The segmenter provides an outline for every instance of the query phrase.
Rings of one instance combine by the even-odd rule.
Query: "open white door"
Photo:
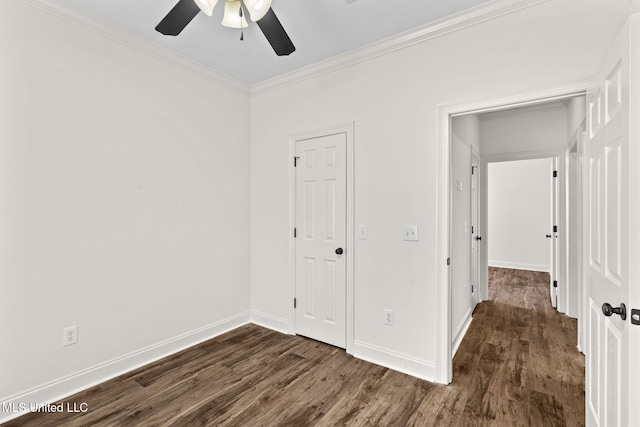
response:
[[[587,426],[624,426],[637,425],[639,401],[637,392],[640,385],[640,371],[636,360],[640,352],[640,326],[632,325],[633,308],[639,308],[640,264],[640,173],[640,131],[640,15],[636,14],[629,19],[600,69],[588,93],[587,106],[587,144],[585,156],[587,199],[584,212],[587,223],[587,251],[586,255],[587,291],[586,410]]]
[[[479,302],[480,266],[480,242],[482,238],[480,234],[479,224],[480,216],[479,195],[480,175],[479,158],[472,148],[471,159],[471,240],[471,309],[473,310]]]
[[[550,293],[550,300],[553,308],[557,308],[558,265],[558,229],[559,219],[558,210],[559,206],[558,167],[558,158],[554,157],[552,161],[552,169],[550,172],[552,175],[550,192],[551,196],[550,226],[550,233],[545,236],[550,239],[550,277],[549,287]]]
[[[346,247],[346,146],[347,136],[344,132],[310,139],[296,141],[296,220],[295,287],[296,300],[295,321],[296,333],[342,348],[346,348],[346,251],[350,249]]]

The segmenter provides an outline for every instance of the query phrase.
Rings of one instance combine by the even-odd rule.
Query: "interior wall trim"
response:
[[[5,407],[12,408],[26,408],[26,411],[0,412],[0,424],[29,412],[29,403],[54,403],[88,388],[99,384],[123,374],[191,347],[244,325],[250,323],[250,313],[247,311],[170,339],[152,345],[128,354],[80,371],[59,379],[12,396],[0,399]]]
[[[481,156],[483,160],[487,163],[509,162],[510,161],[527,160],[551,158],[561,155],[564,152],[556,150],[531,150],[529,151],[524,151],[509,153],[504,153],[486,154]]]
[[[436,366],[431,362],[413,357],[360,341],[354,341],[354,357],[391,369],[422,379],[432,382],[436,382],[435,375]]]
[[[262,327],[279,332],[285,334],[290,334],[290,326],[288,320],[284,318],[279,317],[266,313],[256,310],[251,310],[251,323],[255,324]]]
[[[147,56],[195,75],[247,96],[251,93],[249,85],[243,82],[183,56],[172,50],[144,38],[136,34],[115,25],[102,20],[74,6],[58,0],[15,0],[21,3],[79,27]]]
[[[454,330],[452,344],[452,358],[456,354],[459,347],[471,324],[472,320],[472,310],[473,309],[469,308],[463,317],[461,321]]]
[[[475,7],[424,25],[416,28],[350,51],[268,80],[251,85],[251,95],[256,96],[298,83],[360,63],[418,44],[491,20],[514,13],[549,1],[551,0],[492,0]]]
[[[454,32],[472,26],[550,1],[551,0],[492,0],[478,6],[374,43],[262,82],[250,85],[183,56],[171,50],[131,32],[111,24],[60,0],[15,0],[17,1],[113,41],[150,57],[204,78],[240,93],[253,96],[269,92],[350,66]]]

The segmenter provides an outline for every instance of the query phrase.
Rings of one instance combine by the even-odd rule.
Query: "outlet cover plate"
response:
[[[78,342],[78,327],[79,326],[75,325],[70,327],[64,328],[63,333],[63,346],[67,346],[75,344]]]
[[[402,229],[403,231],[403,241],[418,241],[418,226],[416,225],[403,225]]]
[[[385,325],[393,326],[394,324],[394,314],[393,310],[387,309],[385,309]]]

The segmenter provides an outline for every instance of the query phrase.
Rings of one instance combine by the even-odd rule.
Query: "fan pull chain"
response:
[[[243,11],[242,0],[240,3],[239,15],[240,19],[240,31],[241,29],[240,40],[242,41],[244,40],[243,27],[242,29],[243,15]]]

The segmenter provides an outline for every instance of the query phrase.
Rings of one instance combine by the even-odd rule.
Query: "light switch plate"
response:
[[[367,226],[363,224],[360,224],[358,230],[358,236],[360,240],[366,240],[368,237],[367,230]]]
[[[418,241],[418,226],[416,225],[404,225],[403,228],[403,241]]]

